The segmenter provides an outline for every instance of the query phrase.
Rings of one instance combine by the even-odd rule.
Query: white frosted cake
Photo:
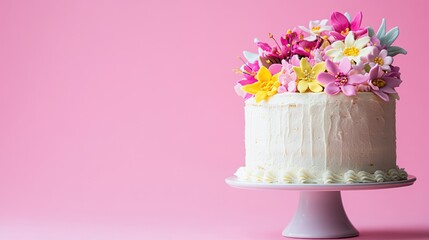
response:
[[[323,93],[311,93],[305,94],[291,93],[278,94],[270,98],[268,102],[256,103],[255,99],[251,98],[246,101],[245,112],[245,140],[246,154],[245,167],[240,168],[236,174],[240,179],[253,181],[299,183],[375,182],[406,179],[407,175],[405,171],[397,168],[396,163],[395,98],[386,103],[371,93],[362,92],[351,98],[344,95],[329,96]]]
[[[362,13],[360,12],[353,18],[347,13],[334,12],[329,19],[310,21],[308,27],[300,26],[289,30],[277,41],[272,34],[268,34],[271,44],[254,39],[258,49],[257,53],[244,51],[243,65],[235,71],[241,76],[235,87],[236,93],[245,99],[245,164],[237,170],[235,176],[244,181],[295,183],[315,183],[319,184],[397,181],[407,179],[407,173],[398,167],[396,161],[396,139],[395,118],[397,94],[396,89],[402,83],[400,69],[392,63],[397,54],[407,54],[405,50],[392,44],[400,34],[397,27],[387,31],[384,18],[377,32],[370,27],[362,27]]]

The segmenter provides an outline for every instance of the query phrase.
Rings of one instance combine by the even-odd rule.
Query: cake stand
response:
[[[288,226],[283,230],[282,235],[286,237],[299,238],[342,238],[358,236],[359,234],[348,218],[344,209],[341,197],[341,191],[350,190],[367,190],[393,188],[402,187],[411,185],[416,181],[416,177],[409,175],[407,180],[376,183],[331,184],[298,184],[274,183],[250,182],[239,180],[235,177],[229,177],[225,179],[226,183],[232,187],[247,189],[266,189],[289,190],[301,191],[297,210]]]

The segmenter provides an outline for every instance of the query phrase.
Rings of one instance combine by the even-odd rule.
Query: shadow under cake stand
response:
[[[226,183],[232,187],[246,189],[264,189],[287,190],[295,190],[300,191],[300,196],[297,210],[287,227],[283,230],[282,235],[286,237],[299,238],[342,238],[358,236],[359,233],[349,220],[344,209],[341,196],[341,191],[350,190],[368,190],[394,188],[412,185],[416,180],[415,176],[409,175],[406,180],[375,183],[330,184],[299,184],[251,182],[240,180],[236,177],[229,177],[225,179]]]

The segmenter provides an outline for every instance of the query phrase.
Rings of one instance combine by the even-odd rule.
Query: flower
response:
[[[351,31],[358,37],[366,33],[367,29],[361,27],[362,17],[362,12],[359,12],[354,18],[352,22],[343,14],[338,12],[335,12],[331,14],[331,22],[333,27],[335,31],[330,32],[331,35],[338,40],[343,40]]]
[[[316,64],[312,67],[306,58],[302,58],[300,62],[300,67],[293,67],[294,72],[295,71],[298,81],[298,89],[300,93],[306,92],[309,88],[311,92],[322,92],[323,90],[321,84],[317,81],[316,77],[322,72],[326,71],[325,62],[320,62]]]
[[[400,47],[396,46],[392,46],[393,42],[396,40],[399,35],[399,28],[395,27],[390,30],[386,33],[386,23],[385,19],[382,19],[382,22],[376,34],[376,36],[375,35],[374,28],[373,30],[370,26],[368,29],[368,35],[371,37],[375,37],[379,40],[381,47],[386,48],[388,52],[388,55],[393,57],[394,56],[398,54],[407,54],[407,51]]]
[[[309,28],[307,29],[306,27],[302,26],[300,26],[300,29],[305,32],[309,34],[311,34],[303,39],[305,40],[310,41],[315,41],[317,38],[317,36],[321,36],[322,33],[332,30],[332,27],[327,25],[328,20],[326,19],[322,19],[324,20],[320,20],[310,21],[309,24]]]
[[[379,65],[376,65],[370,70],[369,75],[369,82],[368,82],[371,88],[371,91],[385,101],[389,101],[389,98],[388,94],[395,94],[396,92],[394,88],[399,86],[400,85],[402,81],[398,78],[389,76],[389,75],[384,72]]]
[[[331,44],[331,48],[325,52],[326,55],[333,58],[333,62],[341,62],[342,58],[346,57],[350,60],[356,61],[354,62],[357,63],[361,61],[361,57],[366,56],[370,53],[373,47],[369,46],[365,46],[370,42],[370,38],[366,36],[355,40],[354,34],[353,32],[349,32],[344,42],[339,40]]]
[[[351,71],[352,67],[350,62],[347,58],[343,58],[338,66],[330,60],[326,60],[326,67],[329,73],[323,72],[318,75],[318,81],[325,85],[325,91],[327,94],[334,95],[338,94],[339,92],[343,92],[347,96],[351,96],[356,95],[356,85],[366,82],[369,78],[367,76],[359,74],[352,75]]]
[[[394,59],[390,56],[388,56],[388,52],[386,49],[382,49],[381,51],[376,47],[374,47],[372,53],[371,52],[368,56],[368,60],[370,67],[374,67],[377,63],[381,68],[381,69],[387,71],[391,71],[390,65],[392,64],[393,60]]]
[[[282,60],[282,70],[280,75],[279,76],[280,87],[278,88],[278,92],[281,93],[288,91],[289,92],[296,92],[296,74],[293,70],[294,65],[289,63],[285,60]]]
[[[278,81],[278,77],[280,73],[273,75],[272,74],[266,67],[262,66],[257,73],[256,77],[257,81],[257,82],[242,87],[242,90],[248,93],[255,95],[257,103],[263,100],[267,100],[270,97],[277,93],[277,90],[280,85],[280,82]]]

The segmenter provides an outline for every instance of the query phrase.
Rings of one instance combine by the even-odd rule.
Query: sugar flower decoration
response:
[[[326,67],[329,72],[323,72],[318,75],[318,81],[325,85],[325,92],[331,95],[335,95],[342,92],[347,96],[351,96],[356,95],[356,85],[366,82],[369,78],[365,75],[358,74],[352,75],[351,73],[352,67],[350,62],[351,61],[344,57],[338,66],[330,60],[326,60]]]
[[[386,33],[386,23],[385,19],[382,19],[382,22],[378,30],[376,36],[374,32],[374,31],[370,26],[368,29],[368,33],[369,37],[375,37],[379,40],[380,46],[380,47],[385,48],[387,49],[388,53],[388,55],[393,57],[394,56],[398,54],[407,54],[407,51],[400,47],[394,46],[392,46],[393,42],[396,40],[399,35],[399,28],[395,27],[390,30]]]
[[[297,87],[299,92],[302,93],[306,92],[308,89],[312,92],[320,92],[324,91],[320,83],[316,79],[318,75],[326,70],[325,64],[324,62],[320,62],[316,64],[312,67],[306,58],[302,58],[300,62],[300,67],[293,67],[294,72],[295,71],[298,81],[298,85]]]
[[[369,75],[369,84],[371,88],[371,91],[385,101],[389,101],[389,97],[388,94],[395,94],[396,92],[395,87],[399,87],[402,81],[396,77],[392,77],[387,74],[381,69],[379,65],[376,65],[370,70]]]
[[[339,40],[343,40],[349,33],[349,32],[353,32],[354,33],[356,37],[358,37],[366,33],[367,33],[367,29],[361,27],[362,17],[362,12],[359,12],[354,18],[351,22],[347,16],[343,14],[338,12],[335,12],[331,14],[331,22],[333,27],[335,31],[332,31],[331,34],[335,39]]]
[[[310,21],[309,24],[309,28],[303,27],[305,26],[300,26],[300,29],[304,32],[308,33],[310,35],[306,37],[303,39],[309,41],[314,41],[318,38],[317,37],[322,35],[322,33],[332,30],[332,27],[328,25],[327,26],[328,20],[326,19],[322,19],[324,20],[320,20]]]
[[[332,58],[333,62],[339,62],[345,57],[356,62],[357,63],[361,61],[361,57],[366,57],[371,51],[373,47],[369,46],[369,47],[365,46],[369,43],[370,39],[368,36],[357,39],[355,39],[353,32],[349,32],[344,42],[342,41],[336,41],[332,43],[331,48],[325,52],[326,55]]]
[[[308,25],[291,28],[276,39],[273,34],[269,33],[268,38],[270,42],[261,41],[255,38],[254,42],[258,48],[256,52],[243,51],[244,58],[238,57],[243,63],[240,68],[234,71],[241,75],[234,88],[237,94],[245,99],[255,98],[258,103],[264,100],[268,101],[270,97],[279,94],[297,94],[311,92],[323,92],[329,95],[343,94],[350,97],[360,92],[372,92],[384,100],[389,101],[389,94],[396,93],[395,88],[401,84],[401,73],[399,67],[392,65],[395,56],[399,54],[406,54],[406,50],[393,45],[399,34],[398,26],[386,31],[386,21],[383,19],[376,33],[372,27],[362,27],[363,12],[358,12],[353,18],[347,13],[333,12],[330,16],[330,22],[326,19],[310,21]]]
[[[282,63],[282,68],[281,72],[279,76],[279,81],[281,84],[278,89],[279,94],[280,93],[287,92],[296,92],[296,74],[293,70],[294,65],[287,62],[288,61],[283,60]]]
[[[257,73],[256,77],[257,81],[257,82],[242,87],[242,90],[248,93],[255,95],[256,101],[257,102],[259,102],[263,100],[267,100],[270,97],[277,93],[277,90],[280,85],[280,82],[278,81],[278,77],[280,73],[273,75],[272,74],[266,67],[262,66]]]
[[[392,64],[393,60],[394,59],[390,56],[388,56],[388,52],[386,49],[382,49],[381,52],[378,48],[374,47],[372,53],[368,55],[368,60],[370,67],[374,67],[377,63],[379,65],[382,70],[389,71],[391,70],[390,65]]]

